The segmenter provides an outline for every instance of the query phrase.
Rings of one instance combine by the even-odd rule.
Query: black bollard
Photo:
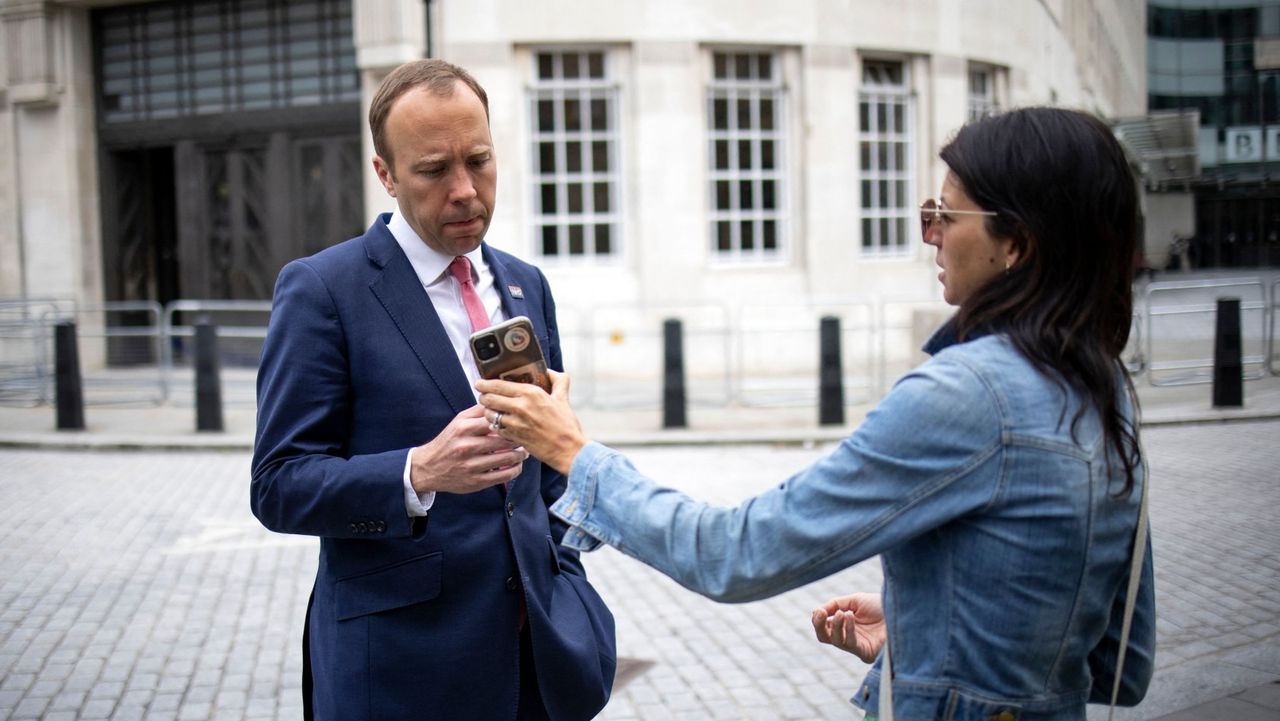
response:
[[[682,322],[677,319],[666,319],[663,324],[664,346],[663,423],[663,428],[682,428],[687,426],[686,413],[686,398],[682,341]]]
[[[1239,298],[1219,298],[1217,302],[1213,386],[1213,407],[1243,407],[1243,384],[1241,315]]]
[[[840,322],[837,317],[825,316],[820,321],[819,425],[841,425],[845,423],[841,351],[840,346]]]
[[[58,430],[85,430],[82,379],[78,357],[76,326],[74,322],[67,321],[58,323],[55,327],[55,380],[56,426]]]
[[[224,431],[221,395],[217,332],[216,326],[206,318],[201,318],[195,325],[195,382],[196,426],[197,431]]]

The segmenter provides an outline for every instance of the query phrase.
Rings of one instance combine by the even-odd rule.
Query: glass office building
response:
[[[1178,258],[1194,267],[1247,267],[1280,265],[1280,0],[1152,0],[1147,4],[1149,110],[1199,110],[1200,122],[1198,145],[1201,174],[1188,184],[1195,201],[1195,229]]]

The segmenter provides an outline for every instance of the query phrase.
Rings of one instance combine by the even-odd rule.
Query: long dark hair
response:
[[[961,340],[979,328],[1007,334],[1016,348],[1042,372],[1083,392],[1100,415],[1105,439],[1123,465],[1125,482],[1119,496],[1131,491],[1140,457],[1136,419],[1137,407],[1132,382],[1120,359],[1130,333],[1135,250],[1140,226],[1137,183],[1123,149],[1105,123],[1090,114],[1065,109],[1037,107],[1010,111],[965,125],[939,154],[963,189],[979,207],[998,213],[985,219],[989,235],[1012,240],[1020,255],[1017,263],[968,298],[956,313],[956,329]],[[1134,415],[1127,420],[1119,405],[1120,382],[1134,404]],[[1073,435],[1084,409],[1072,419]]]

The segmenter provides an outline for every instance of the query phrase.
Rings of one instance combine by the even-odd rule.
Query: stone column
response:
[[[377,87],[388,72],[404,62],[426,56],[426,4],[420,0],[353,0],[354,41],[357,66],[360,72],[362,88],[362,118],[367,118],[367,112]],[[371,160],[374,155],[372,140],[366,121],[362,121],[363,181],[366,222],[371,222],[374,215],[395,209],[395,201],[386,194],[373,169]]]
[[[72,299],[82,305],[102,302],[102,273],[91,31],[87,10],[45,2],[9,0],[0,4],[0,53],[3,57],[0,98],[0,149],[0,193],[0,295],[37,295]]]

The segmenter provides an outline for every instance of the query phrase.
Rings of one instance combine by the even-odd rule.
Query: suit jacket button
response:
[[[509,517],[514,516],[515,508],[514,503],[508,502],[506,505],[506,512]]]
[[[517,591],[518,585],[514,577],[508,577],[505,583],[507,590],[512,591]]]
[[[379,533],[385,532],[385,523],[381,521],[378,521],[375,526],[375,531]]]
[[[368,533],[368,524],[364,522],[360,522],[358,525],[358,529],[360,533]]]
[[[351,533],[355,533],[357,532],[357,528],[356,524],[352,523],[349,527]]]

